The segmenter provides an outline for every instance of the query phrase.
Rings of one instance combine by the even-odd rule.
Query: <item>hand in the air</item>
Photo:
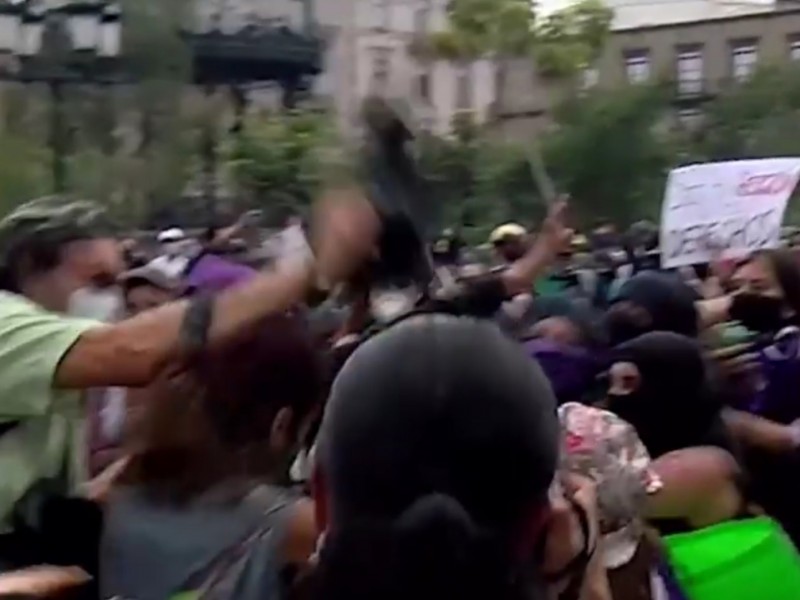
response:
[[[562,197],[555,203],[550,208],[547,216],[543,223],[541,230],[537,239],[538,243],[545,244],[554,255],[557,255],[568,250],[574,236],[574,230],[568,226],[567,216],[569,206],[566,197]]]
[[[346,280],[361,267],[368,258],[374,254],[380,225],[377,214],[367,200],[360,189],[353,187],[327,191],[315,208],[313,238],[313,247],[315,251],[317,273],[328,286]]]

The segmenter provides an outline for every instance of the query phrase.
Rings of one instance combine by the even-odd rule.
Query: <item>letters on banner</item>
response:
[[[800,177],[800,158],[767,158],[692,165],[672,170],[669,176],[662,208],[661,229],[661,261],[665,269],[709,261],[714,250],[721,249],[725,259],[742,257],[760,249],[774,247],[779,244],[781,226],[788,201]]]

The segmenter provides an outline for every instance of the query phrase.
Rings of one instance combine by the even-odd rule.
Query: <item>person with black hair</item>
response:
[[[741,455],[739,446],[726,425],[723,406],[709,384],[707,366],[701,346],[696,340],[671,332],[658,331],[645,334],[614,349],[606,403],[608,409],[632,425],[649,453],[656,460],[671,456],[665,465],[673,480],[667,500],[656,502],[654,525],[666,534],[692,529],[697,522],[692,520],[713,515],[720,520],[748,515],[738,464]],[[707,510],[687,510],[688,503],[675,503],[682,493],[699,499]],[[692,472],[703,474],[694,478],[717,482],[716,486],[699,490],[691,484]],[[709,461],[703,457],[711,452]]]
[[[667,331],[695,338],[699,332],[699,317],[696,302],[699,298],[690,287],[673,274],[664,272],[642,271],[635,275],[622,286],[605,315],[604,322],[611,345],[618,345],[652,331]]]
[[[665,331],[657,331],[645,334],[616,347],[612,353],[613,363],[609,372],[608,409],[635,426],[645,446],[653,457],[657,458],[669,452],[695,446],[716,446],[728,451],[733,451],[733,445],[723,423],[722,406],[709,387],[706,362],[699,342],[688,337]]]
[[[596,315],[589,303],[583,300],[572,300],[565,296],[545,296],[534,300],[534,324],[530,326],[522,337],[525,349],[539,364],[547,376],[560,404],[572,401],[584,401],[593,390],[596,379],[604,364],[599,352],[604,348],[604,339],[600,330],[596,325]]]
[[[752,477],[752,490],[757,501],[782,524],[796,545],[800,546],[800,521],[797,511],[800,488],[788,473],[796,472],[800,463],[797,452],[800,447],[800,405],[797,401],[797,388],[800,383],[800,270],[794,253],[787,250],[776,249],[757,252],[735,270],[726,287],[732,294],[701,303],[702,313],[707,322],[734,319],[756,334],[754,343],[747,348],[757,358],[755,364],[761,381],[758,389],[742,411],[726,410],[726,422],[743,444],[746,462]],[[749,390],[756,386],[745,386]]]
[[[800,268],[793,254],[785,250],[767,250],[755,254],[734,272],[730,286],[736,293],[731,299],[730,316],[753,331],[774,334],[784,327],[792,325],[796,326],[800,325]]]
[[[372,338],[354,352],[335,380],[318,438],[317,468],[313,480],[318,524],[324,533],[309,594],[328,600],[487,599],[506,600],[603,597],[580,594],[601,585],[590,568],[597,533],[589,487],[570,488],[568,498],[555,481],[560,444],[560,429],[553,394],[542,371],[517,345],[489,322],[443,315],[412,316]]]

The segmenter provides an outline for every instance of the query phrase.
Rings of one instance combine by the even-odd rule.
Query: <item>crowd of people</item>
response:
[[[793,476],[800,466],[800,263],[791,249],[772,249],[675,272],[658,269],[656,230],[640,223],[622,237],[606,222],[584,237],[569,228],[566,203],[555,203],[535,235],[515,223],[497,227],[488,241],[494,256],[482,262],[449,231],[430,247],[427,275],[400,282],[377,278],[384,225],[359,188],[347,187],[323,193],[308,227],[294,221],[268,244],[255,243],[252,213],[232,227],[191,236],[177,227],[164,230],[148,245],[116,231],[97,204],[54,197],[31,201],[0,222],[0,596],[161,600],[175,598],[282,599],[715,600],[800,600],[800,490]],[[725,531],[723,546],[689,561],[678,547]],[[731,583],[728,595],[711,596],[704,576]],[[773,554],[766,567],[744,573],[765,547]],[[759,528],[758,542],[746,541],[742,528]]]

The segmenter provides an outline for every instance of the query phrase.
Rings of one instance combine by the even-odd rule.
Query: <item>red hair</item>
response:
[[[177,375],[161,377],[148,391],[148,401],[142,421],[134,435],[133,458],[123,480],[130,484],[145,486],[179,501],[188,499],[227,479],[256,479],[274,476],[286,458],[274,456],[270,441],[274,419],[282,408],[291,408],[293,416],[292,425],[295,438],[300,423],[318,407],[324,392],[325,373],[321,359],[302,321],[295,317],[281,316],[266,319],[248,339],[199,355],[188,368]]]

